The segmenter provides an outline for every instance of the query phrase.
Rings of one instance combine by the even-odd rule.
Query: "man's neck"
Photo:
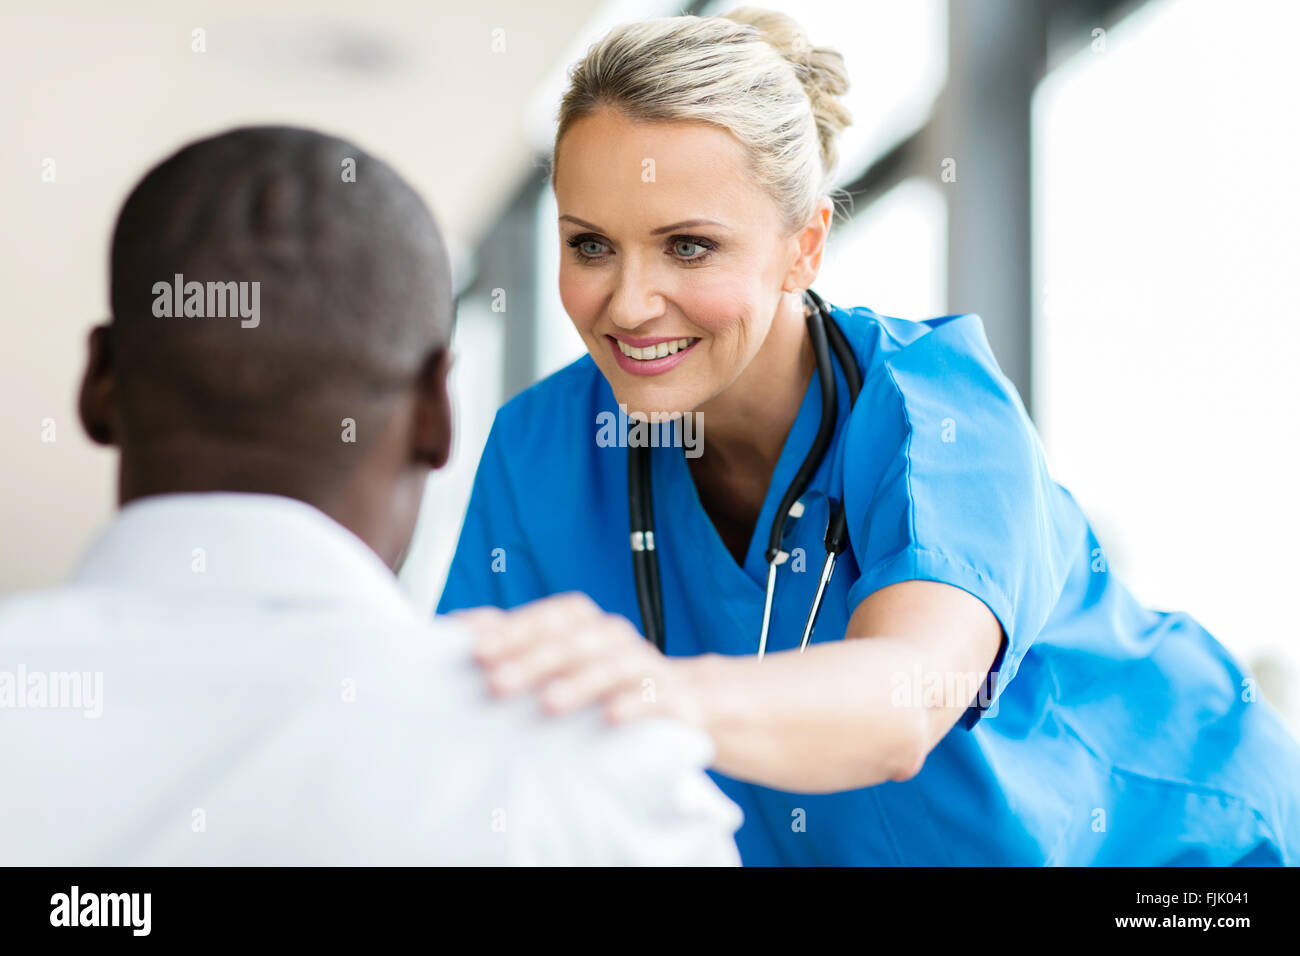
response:
[[[191,446],[182,455],[153,449],[154,454],[122,453],[119,466],[119,505],[152,495],[216,492],[267,494],[295,499],[315,507],[361,539],[391,568],[397,568],[410,540],[393,534],[392,513],[400,496],[422,493],[422,482],[418,490],[402,487],[392,480],[382,482],[362,466],[343,476],[337,465],[308,466],[300,462],[288,462],[276,451],[259,451],[249,454]]]

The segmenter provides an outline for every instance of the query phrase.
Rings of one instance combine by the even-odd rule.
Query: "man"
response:
[[[345,141],[297,128],[245,128],[191,144],[152,170],[129,196],[116,224],[111,253],[111,323],[92,331],[79,411],[91,439],[120,448],[119,513],[67,585],[0,604],[0,860],[7,864],[734,863],[739,812],[705,776],[713,745],[697,729],[663,719],[612,728],[593,707],[564,717],[543,715],[534,696],[494,699],[471,655],[469,631],[443,620],[424,621],[391,576],[411,538],[426,477],[449,458],[451,415],[446,385],[453,306],[447,258],[438,229],[420,198],[390,167]]]

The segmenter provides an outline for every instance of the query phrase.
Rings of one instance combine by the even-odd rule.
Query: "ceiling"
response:
[[[0,43],[10,81],[5,86],[8,143],[4,152],[6,206],[40,219],[50,204],[34,170],[47,157],[55,158],[59,192],[76,194],[56,224],[91,230],[97,243],[106,238],[116,206],[145,168],[188,140],[238,124],[278,122],[312,126],[348,137],[391,162],[423,192],[458,253],[473,244],[531,163],[536,139],[535,92],[563,66],[562,57],[599,5],[597,0],[552,0],[544,5],[522,2],[348,2],[336,0],[273,4],[251,0],[188,3],[80,0],[4,11]],[[204,52],[195,52],[195,29],[201,29]]]

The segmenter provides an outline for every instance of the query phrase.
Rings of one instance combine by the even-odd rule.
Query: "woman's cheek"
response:
[[[747,311],[745,304],[746,291],[741,284],[715,281],[683,292],[679,302],[691,324],[719,344],[730,342],[736,335],[737,329]]]
[[[561,269],[559,280],[559,294],[563,308],[578,332],[584,335],[589,333],[598,320],[601,296],[598,279],[593,276],[585,276],[566,267]]]

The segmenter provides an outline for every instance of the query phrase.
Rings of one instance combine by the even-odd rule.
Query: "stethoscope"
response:
[[[835,322],[821,297],[810,289],[804,292],[808,330],[814,351],[822,398],[821,418],[814,442],[779,504],[772,526],[766,556],[768,567],[764,609],[757,655],[761,660],[766,650],[778,566],[788,560],[789,554],[781,549],[786,518],[800,519],[804,509],[800,499],[823,460],[833,438],[837,416],[837,389],[830,351],[835,351],[850,388],[850,410],[857,398],[861,387],[861,376],[848,341]],[[663,604],[655,543],[649,446],[636,446],[628,449],[628,477],[632,559],[639,606],[646,638],[652,640],[662,653],[665,648]],[[834,502],[825,537],[826,558],[802,635],[800,653],[807,648],[837,558],[844,550],[848,541],[843,501]]]

